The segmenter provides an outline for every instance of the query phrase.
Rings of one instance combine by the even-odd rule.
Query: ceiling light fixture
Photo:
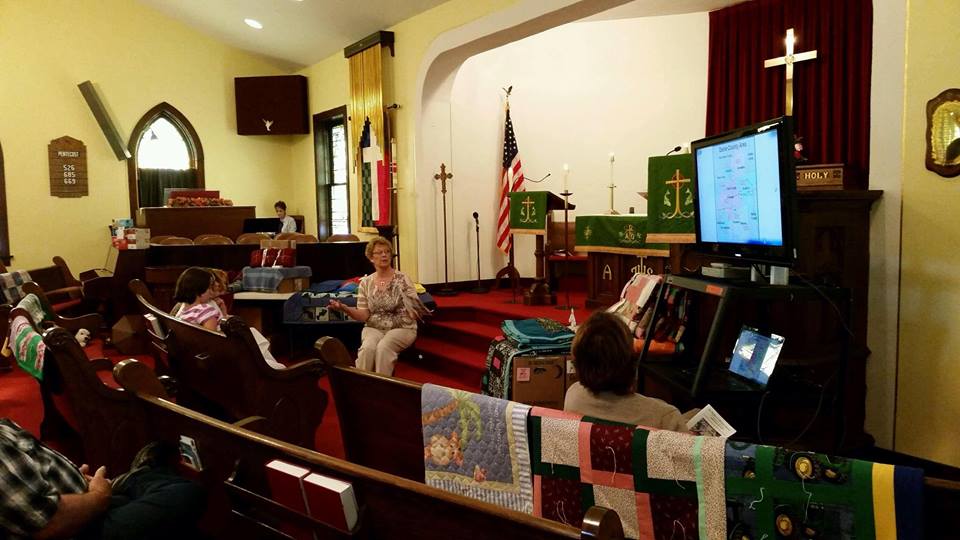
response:
[[[253,28],[258,30],[263,28],[263,25],[258,21],[254,19],[248,18],[247,18],[243,20],[247,25]]]

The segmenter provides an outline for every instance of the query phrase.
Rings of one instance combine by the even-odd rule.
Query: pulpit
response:
[[[137,216],[137,227],[150,228],[151,236],[168,235],[193,238],[201,234],[219,234],[234,239],[244,232],[243,227],[244,220],[255,217],[257,209],[253,206],[214,206],[210,207],[145,207],[140,209]]]
[[[510,225],[512,234],[536,234],[536,278],[534,282],[523,294],[523,304],[528,305],[551,305],[556,304],[556,294],[551,291],[545,277],[545,258],[544,239],[551,221],[552,210],[563,210],[565,206],[564,199],[550,192],[544,191],[510,192]],[[567,203],[567,210],[574,209],[576,205]]]

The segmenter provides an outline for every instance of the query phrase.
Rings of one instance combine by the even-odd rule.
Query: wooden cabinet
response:
[[[235,87],[237,130],[239,135],[273,135],[310,134],[309,121],[307,79],[300,75],[284,76],[242,77],[235,78]]]

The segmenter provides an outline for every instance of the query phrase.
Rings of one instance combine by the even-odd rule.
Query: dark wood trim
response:
[[[378,31],[348,46],[344,50],[344,57],[349,58],[354,55],[359,53],[366,49],[378,44],[382,46],[390,48],[391,56],[395,56],[394,43],[394,33],[389,31]]]
[[[5,187],[4,162],[2,147],[0,145],[0,261],[5,265],[10,265],[12,256],[10,255],[9,236],[7,205],[7,196]]]
[[[346,104],[338,107],[313,115],[314,148],[315,162],[315,193],[317,213],[317,237],[323,240],[332,234],[332,207],[330,193],[333,179],[330,173],[332,157],[331,142],[327,127],[340,121],[344,127],[346,136],[348,137],[347,124],[348,114]],[[348,210],[349,208],[349,178],[347,185]],[[325,189],[325,192],[321,193],[321,188]]]
[[[197,188],[205,188],[204,159],[202,145],[198,134],[187,118],[173,106],[166,102],[162,102],[145,113],[136,125],[131,134],[128,147],[132,155],[128,162],[128,177],[130,216],[135,221],[139,207],[137,149],[143,133],[149,125],[161,116],[170,121],[184,136],[190,156],[191,167],[196,171]]]

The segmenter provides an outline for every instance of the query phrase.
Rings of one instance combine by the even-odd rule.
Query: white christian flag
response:
[[[388,173],[388,169],[383,150],[372,128],[368,117],[365,121],[360,143],[362,158],[361,176],[362,180],[362,200],[361,225],[369,227],[388,224],[390,220],[390,195]]]

